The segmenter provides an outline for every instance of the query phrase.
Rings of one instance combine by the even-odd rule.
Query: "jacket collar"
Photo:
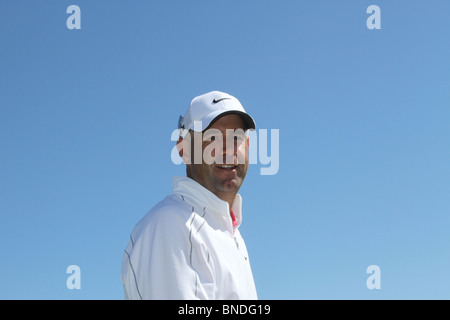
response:
[[[223,221],[228,229],[233,230],[228,202],[221,199],[193,179],[183,176],[175,176],[173,179],[173,193],[183,196],[184,200],[190,203],[195,207],[203,207],[200,209],[206,208],[207,211],[212,211],[218,215],[219,220]],[[238,193],[234,200],[232,207],[237,223],[238,228],[242,222],[242,198]]]

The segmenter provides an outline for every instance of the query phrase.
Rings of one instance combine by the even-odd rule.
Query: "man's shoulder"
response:
[[[160,229],[171,229],[178,228],[186,224],[192,213],[192,209],[179,195],[171,194],[166,197],[149,210],[141,220],[136,225],[133,231],[133,234],[139,234],[156,228]]]

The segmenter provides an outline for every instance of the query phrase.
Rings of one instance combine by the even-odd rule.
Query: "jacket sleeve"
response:
[[[122,279],[126,299],[215,299],[214,267],[206,247],[200,240],[197,233],[200,217],[193,212],[186,215],[174,214],[170,211],[161,210],[165,212],[155,212],[141,221],[139,226],[133,231],[123,257],[122,266]]]

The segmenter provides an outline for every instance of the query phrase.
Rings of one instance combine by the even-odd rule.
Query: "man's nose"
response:
[[[223,140],[222,155],[226,164],[234,164],[235,157],[237,156],[237,147],[233,137],[231,137]]]

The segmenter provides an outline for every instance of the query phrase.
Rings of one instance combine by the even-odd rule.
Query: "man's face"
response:
[[[191,132],[191,161],[187,168],[188,177],[193,179],[224,200],[231,197],[233,199],[243,182],[247,172],[249,163],[248,156],[249,139],[245,134],[246,127],[244,122],[240,116],[235,114],[230,114],[221,117],[217,120],[203,133]],[[201,142],[201,151],[202,155],[201,160],[194,156],[195,141]]]

